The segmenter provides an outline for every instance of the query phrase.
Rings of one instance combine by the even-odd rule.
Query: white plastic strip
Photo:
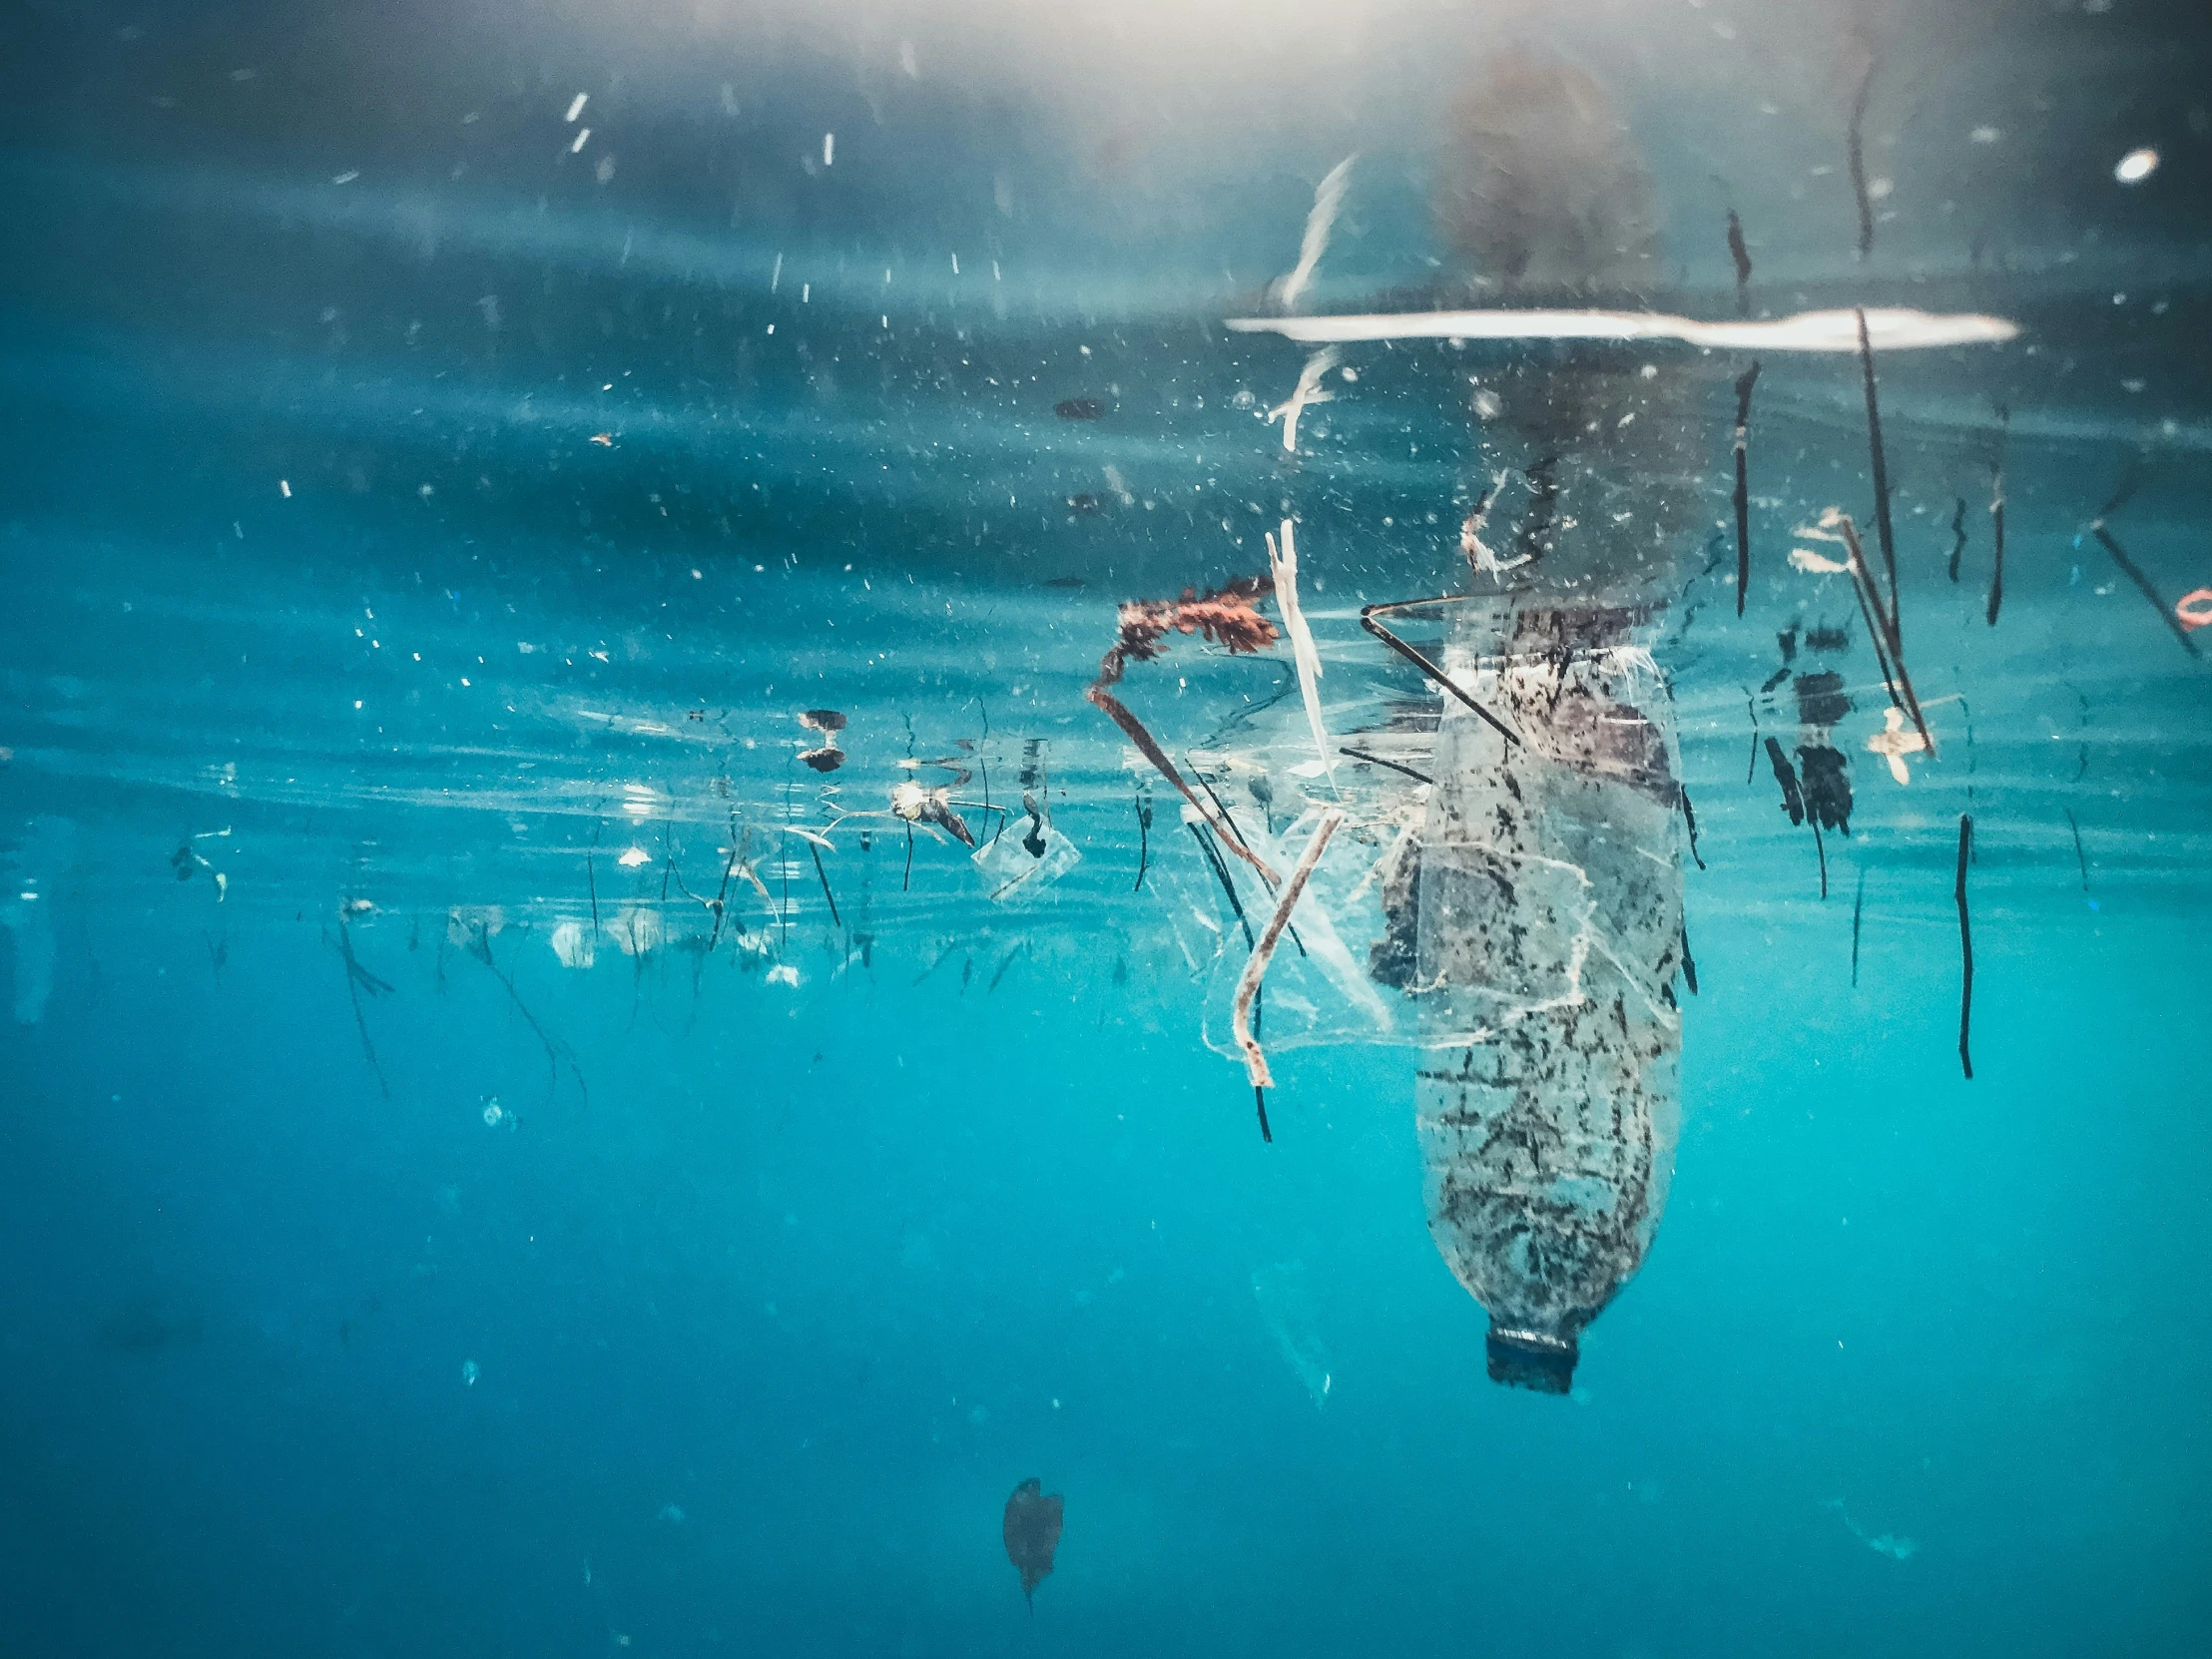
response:
[[[1664,313],[1592,310],[1525,310],[1499,308],[1449,311],[1229,318],[1224,323],[1231,331],[1276,334],[1308,344],[1426,338],[1475,339],[1579,339],[1602,340],[1675,339],[1702,346],[1777,351],[1856,353],[1859,348],[1857,309],[1827,309],[1756,321],[1703,321]],[[1908,307],[1871,307],[1864,311],[1871,344],[1883,350],[1903,350],[2001,342],[2017,337],[2020,325],[2008,319],[1979,313],[1931,313]]]

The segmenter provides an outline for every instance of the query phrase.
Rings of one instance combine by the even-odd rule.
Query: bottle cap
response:
[[[1493,1323],[1486,1341],[1488,1377],[1495,1382],[1563,1396],[1569,1391],[1578,1355],[1576,1342],[1532,1331],[1502,1327]]]

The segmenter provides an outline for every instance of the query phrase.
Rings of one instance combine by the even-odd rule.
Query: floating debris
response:
[[[1871,255],[1875,233],[1875,222],[1864,157],[1863,127],[1880,58],[1869,49],[1867,63],[1852,104],[1847,136],[1848,166],[1859,218],[1858,256],[1863,260]]]
[[[1063,420],[1078,421],[1096,421],[1105,413],[1103,403],[1096,399],[1084,397],[1063,399],[1054,405],[1054,413]]]
[[[1970,1081],[1973,1076],[1969,1046],[1971,1001],[1973,980],[1973,958],[1966,883],[1967,869],[1972,853],[1973,821],[1970,816],[1962,815],[1959,822],[1954,897],[1958,917],[1961,952],[1961,982],[1958,1051],[1964,1078]]]
[[[1278,893],[1276,907],[1252,951],[1237,984],[1233,1007],[1232,1028],[1235,1042],[1243,1052],[1249,1079],[1257,1091],[1274,1085],[1262,1048],[1251,1028],[1252,1007],[1269,962],[1289,922],[1292,911],[1333,835],[1345,820],[1342,812],[1332,808],[1324,813],[1296,868]]]
[[[1748,285],[1754,270],[1738,214],[1733,208],[1727,211],[1727,244],[1734,266],[1739,314],[1747,314],[1749,306]]]
[[[1737,404],[1733,443],[1735,479],[1732,497],[1738,550],[1737,615],[1744,615],[1750,577],[1748,466],[1748,431],[1752,394],[1761,370],[1760,361],[1754,360],[1747,371],[1735,381]],[[1731,212],[1732,246],[1740,246],[1740,234],[1735,229],[1735,215]],[[1741,260],[1739,285],[1749,270],[1748,260]]]
[[[845,756],[837,741],[837,734],[846,728],[846,717],[835,710],[811,710],[800,713],[798,719],[803,728],[820,733],[825,741],[821,746],[803,751],[798,758],[813,770],[825,774],[836,771],[844,764]]]
[[[1260,1268],[1252,1274],[1251,1284],[1263,1320],[1284,1359],[1307,1391],[1317,1410],[1325,1408],[1332,1392],[1334,1362],[1322,1338],[1306,1287],[1306,1275],[1302,1262],[1288,1262]]]
[[[1294,270],[1271,284],[1271,296],[1283,310],[1295,309],[1328,246],[1330,235],[1342,205],[1356,157],[1348,156],[1328,173],[1317,188],[1302,239],[1300,258]]]
[[[1992,524],[1993,566],[1984,619],[1989,627],[1995,626],[2002,603],[2005,542],[2005,454],[2009,425],[2009,409],[1999,404],[1997,411],[1999,423],[1996,452],[1988,464],[1991,482],[1991,499],[1989,509]]]
[[[367,1030],[360,1000],[363,991],[372,996],[393,994],[394,986],[362,967],[352,948],[347,922],[348,915],[361,913],[355,905],[365,905],[367,900],[354,900],[340,905],[337,921],[338,934],[336,948],[343,964],[349,997],[364,1055],[377,1081],[381,1097],[389,1101],[390,1092]]]
[[[2100,518],[2092,523],[2090,530],[2114,562],[2151,605],[2192,658],[2202,658],[2201,648],[2191,636],[2195,628],[2205,624],[2190,622],[2182,616],[2179,604],[2171,612],[2146,574],[2137,566]]]
[[[1009,1561],[1018,1571],[1025,1596],[1033,1616],[1033,1591],[1054,1569],[1054,1555],[1063,1530],[1063,1494],[1043,1494],[1040,1478],[1032,1477],[1019,1483],[1007,1500],[1002,1517],[1002,1537]]]
[[[1234,654],[1256,653],[1272,645],[1280,635],[1274,625],[1257,613],[1256,602],[1270,590],[1267,578],[1242,578],[1202,595],[1188,587],[1179,601],[1130,601],[1119,607],[1117,640],[1101,660],[1099,674],[1084,696],[1117,723],[1142,754],[1219,834],[1234,853],[1255,868],[1272,887],[1280,879],[1276,872],[1248,847],[1219,809],[1200,800],[1144,725],[1107,689],[1120,681],[1129,661],[1152,661],[1165,654],[1169,633],[1199,634]]]
[[[1926,741],[1919,732],[1904,732],[1904,714],[1894,704],[1884,710],[1886,727],[1883,732],[1870,735],[1866,743],[1866,751],[1885,757],[1893,779],[1901,785],[1909,785],[1912,781],[1905,757],[1926,752]]]
[[[1303,366],[1291,397],[1267,413],[1268,422],[1283,421],[1283,444],[1286,452],[1295,452],[1297,428],[1300,416],[1307,406],[1333,400],[1333,394],[1323,387],[1323,377],[1337,364],[1338,355],[1332,347],[1312,354]]]
[[[977,845],[974,835],[952,806],[950,786],[927,788],[909,781],[902,781],[891,788],[890,811],[908,825],[925,824],[940,829],[971,849]]]
[[[1293,521],[1286,517],[1281,523],[1280,549],[1274,535],[1266,537],[1275,594],[1292,646],[1301,695],[1315,746],[1334,787],[1333,759],[1317,685],[1324,672],[1311,630],[1301,609],[1298,594],[1298,565]]]
[[[2186,630],[2193,631],[2212,625],[2212,588],[2198,588],[2185,595],[2175,603],[2173,609],[2176,618]]]

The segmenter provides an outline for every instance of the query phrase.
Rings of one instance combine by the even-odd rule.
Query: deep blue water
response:
[[[0,135],[0,1653],[152,1656],[1549,1653],[1599,1656],[2187,1654],[2208,1647],[2212,1248],[2203,1020],[2212,988],[2212,700],[2176,602],[2211,581],[2202,20],[2156,8],[1962,7],[1886,17],[1867,133],[1884,218],[1856,259],[1836,9],[1592,6],[1588,18],[1378,7],[1357,32],[1294,9],[1137,7],[1048,27],[992,6],[941,16],[486,5],[442,12],[25,12],[11,23]],[[1882,357],[1905,643],[1940,750],[1896,783],[1869,747],[1890,702],[1849,577],[1789,564],[1824,506],[1872,513],[1858,358],[1768,355],[1749,447],[1755,583],[1736,615],[1728,355],[1650,348],[1694,458],[1630,481],[1685,500],[1647,626],[1700,834],[1675,855],[1698,982],[1679,991],[1681,1137],[1649,1258],[1588,1330],[1565,1397],[1490,1382],[1483,1311],[1444,1267],[1425,1218],[1414,999],[1333,984],[1301,941],[1270,969],[1270,1142],[1227,1037],[1244,950],[1208,835],[1085,696],[1123,603],[1265,571],[1264,532],[1294,520],[1332,737],[1424,766],[1441,699],[1358,624],[1361,604],[1474,585],[1456,530],[1492,477],[1479,391],[1556,348],[1406,340],[1350,347],[1287,457],[1275,423],[1307,353],[1221,322],[1265,307],[1327,169],[1360,158],[1314,309],[1463,304],[1429,221],[1436,109],[1502,31],[1587,67],[1642,144],[1666,257],[1646,308],[1732,317],[1723,208],[1754,233],[1753,316],[1864,302],[2011,318],[2014,341]],[[1297,919],[1364,962],[1382,921],[1369,871],[1422,798],[1366,762],[1317,778],[1287,642],[1247,657],[1180,635],[1120,691],[1286,864],[1330,805],[1354,818]],[[1792,827],[1764,743],[1805,743],[1822,694],[1856,795],[1849,835]],[[1025,1611],[1000,1512],[1027,1476],[1066,1501],[1056,1564]],[[950,790],[988,864],[892,804],[914,782]],[[1956,847],[1970,815],[1971,1078],[1962,1075]],[[1079,861],[1008,896],[995,862],[1034,832]],[[2002,615],[1990,622],[1992,460],[2008,511]],[[837,772],[803,767],[818,708],[845,716]],[[2146,144],[2162,161],[2138,190],[2112,167]]]

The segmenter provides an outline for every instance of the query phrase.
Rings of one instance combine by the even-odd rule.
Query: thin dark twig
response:
[[[1192,775],[1204,790],[1226,824],[1239,842],[1249,845],[1227,805],[1222,800],[1211,781],[1186,752],[1185,763],[1191,766]],[[1294,925],[1288,930],[1302,958],[1307,955],[1296,929]],[[1271,892],[1280,884],[1271,868],[1262,871],[1268,878],[1265,883]]]
[[[1966,881],[1972,842],[1973,822],[1969,814],[1960,817],[1954,892],[1959,924],[1962,965],[1958,1050],[1964,1077],[1970,1081],[1973,1076],[1969,1045],[1971,1000],[1973,980],[1973,958]]]
[[[1755,359],[1748,370],[1735,381],[1737,409],[1733,443],[1735,479],[1732,498],[1738,551],[1737,614],[1741,617],[1745,611],[1750,575],[1748,468],[1748,427],[1752,394],[1761,370],[1761,363]],[[1732,233],[1733,239],[1740,242],[1740,234]],[[1743,265],[1748,275],[1748,261]],[[1735,216],[1731,213],[1732,228]]]
[[[910,880],[914,833],[909,822],[905,827],[905,854],[904,873],[902,877],[902,892],[910,890]]]
[[[469,950],[500,983],[547,1053],[549,1069],[549,1103],[557,1091],[559,1061],[566,1061],[576,1080],[585,1108],[589,1106],[588,1087],[579,1066],[565,1044],[548,1033],[524,1002],[511,976],[498,968],[491,953],[488,924],[478,922],[477,939]]]
[[[1140,829],[1140,861],[1132,891],[1142,891],[1149,858],[1149,831],[1153,819],[1153,808],[1141,789],[1135,795],[1135,806]]]
[[[1993,552],[1993,568],[1986,608],[1987,626],[1995,627],[2003,597],[2005,534],[2005,453],[2009,424],[2009,410],[2003,404],[1996,409],[1999,422],[1996,454],[1989,464],[1991,479],[1991,502],[1989,510],[1992,522]]]
[[[820,847],[810,838],[807,842],[813,858],[830,910],[834,925],[841,927],[841,921],[820,854]]]
[[[1518,746],[1523,741],[1514,730],[1477,702],[1446,675],[1439,667],[1377,620],[1379,614],[1395,613],[1412,608],[1458,602],[1462,596],[1452,595],[1365,606],[1361,614],[1362,626],[1415,666],[1431,681],[1461,703],[1494,729],[1508,742]]]
[[[1858,307],[1856,312],[1870,444],[1873,482],[1876,498],[1878,541],[1883,554],[1891,598],[1890,633],[1893,652],[1900,648],[1899,585],[1886,454],[1881,427],[1875,363],[1864,307]]]
[[[1699,980],[1696,963],[1691,948],[1685,919],[1682,929],[1682,945],[1686,985],[1693,996],[1699,994]]]
[[[2066,808],[2065,813],[2071,828],[2074,847],[2076,851],[2082,889],[2086,893],[2088,889],[2088,884],[2085,855],[2078,824],[2071,810]]]
[[[1871,254],[1875,231],[1875,223],[1864,158],[1863,125],[1879,60],[1870,54],[1869,62],[1854,99],[1848,131],[1848,162],[1859,218],[1858,255],[1863,260]]]
[[[1854,988],[1858,986],[1861,940],[1861,929],[1864,903],[1865,881],[1865,868],[1859,869],[1853,914],[1851,983]]]
[[[1690,848],[1694,862],[1701,871],[1707,868],[1698,850],[1697,829],[1693,807],[1687,790],[1678,784],[1677,788],[1684,814]]]
[[[599,911],[596,895],[596,884],[593,852],[587,848],[587,884],[590,901],[594,938],[598,938],[601,928]]]
[[[1735,269],[1737,301],[1740,314],[1748,314],[1749,303],[1748,284],[1754,270],[1739,217],[1734,208],[1727,212],[1727,244]]]
[[[1936,746],[1923,714],[1904,662],[1894,608],[1885,609],[1855,528],[1848,515],[1839,515],[1838,526],[1846,542],[1855,581],[1871,632],[1876,639],[1878,655],[1893,702],[1912,720],[1932,759],[1936,755]]]
[[[2094,535],[2119,567],[2144,596],[2191,657],[2201,659],[2202,652],[2189,631],[2162,598],[2155,587],[2101,522],[2091,525]]]
[[[380,1096],[387,1101],[391,1098],[388,1084],[370,1040],[360,1002],[360,991],[365,988],[371,996],[391,993],[394,987],[366,969],[358,962],[352,949],[346,924],[341,913],[338,923],[338,950],[345,969],[348,994],[364,1054],[378,1083]]]
[[[1950,527],[1955,537],[1948,564],[1948,579],[1954,584],[1958,582],[1961,556],[1967,540],[1964,524],[1966,505],[1963,496],[1955,497],[1954,514]]]
[[[1365,751],[1349,747],[1341,747],[1339,754],[1393,771],[1424,785],[1431,785],[1433,781],[1415,770]]]

